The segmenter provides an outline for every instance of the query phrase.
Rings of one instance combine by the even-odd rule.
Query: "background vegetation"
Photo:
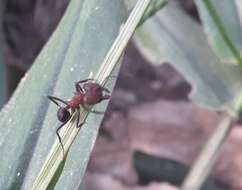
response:
[[[0,189],[157,189],[175,189],[179,186],[183,189],[223,189],[242,189],[240,180],[242,173],[240,146],[242,142],[242,134],[238,118],[241,108],[241,41],[241,2],[237,1],[202,0],[194,1],[167,1],[160,0],[152,1],[141,22],[142,11],[148,0],[132,1],[128,0],[102,1],[95,0],[47,1],[20,1],[8,0],[5,7],[1,5],[0,16],[3,27],[1,38],[0,59],[6,64],[1,64],[1,93],[10,96],[21,78],[20,83],[8,102],[1,111],[0,126],[0,149],[2,156],[0,164]],[[105,117],[89,114],[82,110],[81,114],[83,119],[87,118],[86,123],[80,131],[74,127],[76,118],[75,113],[72,119],[64,128],[61,133],[67,154],[63,161],[61,149],[55,134],[55,130],[59,124],[56,117],[56,107],[47,100],[46,95],[53,95],[66,99],[72,97],[75,81],[87,78],[91,75],[101,83],[112,69],[117,65],[114,75],[118,76],[117,83]],[[117,60],[126,44],[124,39],[131,35],[139,20],[140,25],[121,60],[122,64],[120,71]],[[116,48],[111,55],[111,50],[119,46],[112,46],[119,33],[121,35],[119,43],[121,48]],[[108,102],[94,107],[99,110],[104,110]],[[111,79],[106,85],[111,89],[116,81]],[[124,25],[130,14],[132,19],[129,24]],[[96,138],[97,140],[93,153],[90,157]],[[135,5],[139,7],[136,12],[132,10]],[[4,95],[1,95],[1,102],[5,102]]]

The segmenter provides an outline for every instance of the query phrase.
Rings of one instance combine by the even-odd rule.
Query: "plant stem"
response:
[[[218,155],[218,153],[222,144],[226,138],[232,128],[233,124],[234,118],[227,114],[226,114],[218,126],[215,130],[212,135],[203,148],[203,149],[198,157],[189,173],[184,182],[182,185],[181,190],[199,190],[209,174],[215,162]]]

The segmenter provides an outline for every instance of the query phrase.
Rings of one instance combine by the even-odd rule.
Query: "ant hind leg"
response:
[[[61,124],[56,130],[56,134],[58,138],[60,144],[62,148],[63,154],[64,156],[64,146],[61,139],[59,132],[60,130],[70,119],[68,119],[68,120]]]

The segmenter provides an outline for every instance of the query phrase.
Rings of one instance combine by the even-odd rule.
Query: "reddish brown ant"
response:
[[[86,79],[76,82],[75,83],[75,87],[76,91],[74,93],[74,97],[69,101],[65,101],[59,98],[51,96],[48,96],[49,99],[56,104],[59,108],[57,112],[57,117],[61,124],[56,130],[56,134],[64,152],[64,148],[59,134],[59,130],[71,119],[71,115],[76,111],[77,111],[77,115],[76,126],[78,128],[82,126],[83,122],[79,124],[80,120],[80,114],[79,110],[81,105],[84,109],[93,113],[101,113],[103,112],[98,112],[94,110],[89,110],[89,107],[94,105],[104,100],[106,100],[110,98],[110,94],[109,96],[110,91],[104,87],[103,87],[99,84],[93,81],[93,79]],[[58,102],[65,104],[62,107]],[[84,82],[83,86],[79,85]],[[105,92],[109,94],[105,94],[102,92]]]

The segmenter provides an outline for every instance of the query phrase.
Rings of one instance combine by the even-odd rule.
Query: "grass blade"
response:
[[[208,39],[213,49],[222,62],[231,63],[238,63],[242,68],[242,58],[241,60],[242,44],[241,29],[240,16],[235,1],[206,0],[197,0],[195,2],[197,6]]]
[[[94,78],[98,83],[103,84],[105,80],[111,73],[114,69],[117,64],[124,49],[135,30],[144,13],[146,9],[149,4],[150,0],[139,0],[136,5],[125,24],[121,29],[119,34],[108,53],[97,73]],[[45,189],[47,184],[49,183],[62,160],[62,154],[60,144],[56,141],[49,154],[48,158],[43,166],[41,171],[35,181],[32,189]],[[66,124],[60,134],[62,138],[65,149],[67,151],[74,140],[79,130],[75,126],[75,114],[70,122],[71,123]],[[81,120],[83,121],[87,119],[88,112],[81,110]],[[95,133],[92,138],[92,146],[97,134]],[[89,157],[92,147],[87,153],[86,160]],[[82,169],[85,170],[85,165]]]
[[[152,1],[146,11],[139,24],[140,27],[147,19],[148,19],[154,15],[168,3],[168,1],[166,0],[152,0]]]

